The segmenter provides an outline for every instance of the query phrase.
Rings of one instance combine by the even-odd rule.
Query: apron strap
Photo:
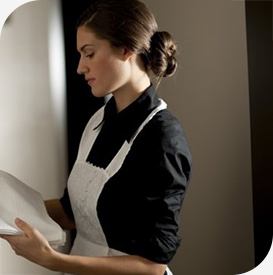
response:
[[[139,127],[129,142],[125,141],[122,146],[118,152],[112,160],[106,169],[105,169],[109,176],[110,177],[111,177],[119,170],[123,163],[134,141],[138,135],[148,122],[160,111],[164,109],[166,109],[167,105],[162,99],[158,99],[160,100],[160,105],[153,110],[143,122]]]
[[[82,135],[79,147],[78,153],[77,160],[85,161],[88,156],[90,149],[93,145],[100,131],[100,129],[102,125],[102,121],[104,113],[105,105],[104,105],[92,116],[86,126]]]
[[[137,136],[148,122],[160,111],[167,108],[167,104],[161,99],[160,100],[159,98],[160,102],[159,106],[154,109],[143,122],[137,130],[135,134],[132,137],[129,143],[132,145],[134,141]]]

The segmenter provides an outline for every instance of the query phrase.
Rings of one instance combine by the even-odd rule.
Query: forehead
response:
[[[80,53],[84,47],[88,46],[97,48],[100,47],[109,47],[110,45],[110,43],[106,40],[100,39],[91,31],[87,28],[83,26],[82,26],[78,28],[77,33],[77,49]]]
[[[85,45],[94,45],[98,43],[96,36],[89,30],[85,27],[79,27],[77,31],[77,48],[79,52]]]

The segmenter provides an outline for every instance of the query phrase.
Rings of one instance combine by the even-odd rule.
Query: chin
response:
[[[98,98],[101,98],[106,96],[110,93],[108,92],[104,92],[106,91],[99,90],[92,88],[91,87],[91,91],[94,96]]]

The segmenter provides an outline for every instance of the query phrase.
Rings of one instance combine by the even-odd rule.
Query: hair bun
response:
[[[158,77],[165,77],[172,76],[175,72],[177,68],[177,61],[175,57],[177,47],[171,35],[165,31],[160,32],[155,32],[151,39],[151,44],[149,57],[150,61],[150,66],[153,73]]]

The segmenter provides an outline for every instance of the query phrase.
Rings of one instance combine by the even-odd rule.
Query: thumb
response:
[[[15,221],[15,223],[19,229],[23,231],[26,235],[29,235],[32,231],[33,228],[28,224],[24,221],[18,218],[16,218]]]

